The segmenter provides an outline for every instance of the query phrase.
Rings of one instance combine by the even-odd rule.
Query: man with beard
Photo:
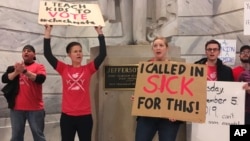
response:
[[[234,80],[237,81],[238,81],[239,77],[239,76],[243,71],[248,70],[249,70],[250,66],[249,64],[250,50],[250,46],[248,45],[243,45],[240,49],[240,54],[239,56],[241,63],[242,64],[233,68],[233,72]]]
[[[246,84],[245,84],[243,88],[246,90],[245,109],[245,123],[246,125],[250,125],[250,91],[249,87],[250,81],[250,66],[249,62],[250,52],[250,46],[248,45],[243,45],[240,49],[240,54],[239,56],[241,61],[241,65],[238,66],[233,69],[234,77],[235,81],[246,82],[248,83]]]

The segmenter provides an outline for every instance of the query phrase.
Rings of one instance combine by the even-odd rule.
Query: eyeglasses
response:
[[[213,52],[219,51],[219,49],[217,48],[207,48],[206,51],[210,52],[214,51]]]
[[[240,53],[240,54],[245,55],[249,55],[250,53],[249,51],[243,51],[241,52]]]

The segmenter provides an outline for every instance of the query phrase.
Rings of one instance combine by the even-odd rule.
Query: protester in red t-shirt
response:
[[[12,134],[11,141],[24,140],[24,136],[26,120],[28,120],[30,128],[32,132],[33,138],[36,141],[45,141],[45,137],[43,132],[44,128],[44,120],[45,116],[44,105],[42,95],[42,85],[46,78],[46,73],[44,65],[35,62],[36,57],[35,56],[35,51],[34,47],[30,45],[25,45],[22,51],[22,55],[23,61],[17,63],[13,66],[9,66],[5,72],[2,77],[2,83],[9,83],[6,85],[12,85],[14,90],[10,93],[13,97],[8,100],[10,111],[10,116],[11,122]],[[14,95],[12,94],[17,93]]]
[[[66,50],[67,54],[71,60],[71,64],[66,64],[53,56],[51,49],[50,41],[51,35],[52,26],[46,24],[45,28],[44,49],[44,56],[55,70],[61,75],[63,88],[62,93],[63,93],[62,104],[62,112],[60,122],[61,131],[61,135],[62,141],[74,141],[76,131],[80,141],[91,141],[91,135],[93,123],[92,118],[91,112],[90,93],[89,88],[91,76],[96,72],[101,64],[104,60],[106,56],[106,46],[104,37],[101,26],[95,27],[96,33],[97,31],[100,46],[99,51],[99,55],[93,60],[89,62],[85,65],[82,65],[82,61],[83,57],[82,48],[81,44],[77,42],[71,42],[66,46]]]
[[[249,73],[250,66],[249,62],[250,52],[250,46],[248,45],[243,45],[240,49],[240,53],[239,57],[241,62],[241,64],[233,68],[233,73],[235,82],[236,81],[241,81],[250,83],[250,71]],[[248,90],[247,89],[248,85],[244,85],[244,89],[246,89],[245,106],[245,124],[250,124],[250,91]]]

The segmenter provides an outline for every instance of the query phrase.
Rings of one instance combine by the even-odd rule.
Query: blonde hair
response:
[[[155,37],[151,44],[153,46],[155,41],[159,39],[159,40],[163,40],[167,48],[168,46],[168,42],[166,38],[161,36],[156,36],[158,37]]]

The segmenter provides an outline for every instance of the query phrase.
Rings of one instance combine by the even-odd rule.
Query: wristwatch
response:
[[[24,74],[27,73],[27,69],[24,69],[22,73]]]

